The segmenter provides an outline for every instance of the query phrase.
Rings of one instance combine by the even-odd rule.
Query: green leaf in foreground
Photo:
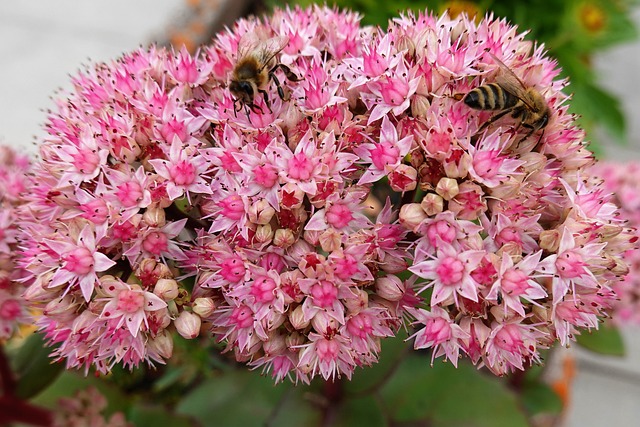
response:
[[[624,356],[625,352],[623,339],[618,329],[614,326],[600,325],[599,329],[588,332],[582,332],[582,334],[577,337],[577,342],[581,347],[600,354],[614,356]]]
[[[264,426],[285,409],[277,405],[286,406],[286,400],[289,396],[284,394],[291,385],[287,384],[274,385],[272,378],[260,376],[256,372],[230,371],[221,375],[208,379],[192,392],[185,396],[176,408],[176,413],[188,415],[198,420],[203,427],[214,427],[218,426],[233,427],[241,427]],[[291,425],[306,425],[299,421],[300,412],[293,419],[297,424]],[[300,385],[295,392],[302,392],[305,387]],[[287,425],[287,424],[271,424],[273,425]],[[282,419],[287,420],[286,414]]]
[[[524,406],[528,413],[532,415],[543,414],[560,414],[563,408],[561,399],[549,385],[539,381],[526,382],[521,393],[521,398]]]
[[[438,362],[431,368],[428,355],[415,355],[406,359],[391,379],[382,389],[380,394],[390,418],[395,422],[428,421],[431,426],[513,427],[525,427],[529,425],[524,414],[519,408],[516,397],[506,386],[501,379],[484,374],[469,364],[462,363],[456,368],[449,363]]]
[[[12,361],[18,382],[16,391],[16,395],[21,398],[26,399],[30,398],[41,392],[54,382],[63,370],[65,364],[61,363],[53,363],[49,355],[53,348],[46,346],[44,340],[41,335],[34,333],[26,339],[13,358]]]

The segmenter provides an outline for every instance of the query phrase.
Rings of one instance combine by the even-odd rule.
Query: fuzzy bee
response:
[[[274,37],[262,41],[255,33],[246,33],[240,40],[238,48],[237,59],[230,82],[229,88],[235,99],[234,104],[235,111],[239,111],[243,105],[254,111],[259,110],[262,114],[262,109],[253,102],[258,93],[262,94],[266,104],[270,109],[267,89],[269,83],[272,79],[276,85],[279,97],[284,100],[285,95],[282,87],[275,73],[278,68],[282,69],[287,79],[294,82],[301,80],[285,65],[277,62],[276,57],[284,48],[290,40],[286,37]]]
[[[519,121],[519,126],[526,128],[528,132],[519,142],[523,141],[537,131],[543,129],[547,126],[551,112],[545,99],[534,87],[528,87],[501,61],[491,53],[487,52],[500,67],[501,71],[494,83],[489,83],[478,87],[465,94],[457,94],[453,97],[458,100],[462,99],[466,105],[473,109],[487,111],[497,111],[497,113],[484,123],[480,128],[479,133],[492,123],[509,113],[515,119]]]

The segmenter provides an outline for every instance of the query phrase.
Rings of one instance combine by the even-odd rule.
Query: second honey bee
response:
[[[500,67],[501,72],[497,77],[495,83],[489,83],[478,87],[463,95],[461,94],[454,95],[454,99],[462,99],[467,106],[476,110],[499,111],[480,127],[479,132],[495,121],[508,114],[519,121],[519,125],[529,130],[519,142],[523,141],[537,131],[543,129],[547,126],[551,112],[545,99],[535,88],[526,86],[505,64],[492,54],[488,52]]]
[[[286,37],[274,37],[262,41],[255,33],[246,33],[239,42],[236,64],[234,68],[230,82],[229,89],[235,98],[234,107],[235,111],[239,111],[240,107],[245,106],[254,111],[263,111],[254,101],[257,95],[262,94],[266,104],[270,109],[268,95],[266,88],[272,79],[276,85],[278,94],[282,100],[285,96],[284,91],[275,73],[278,68],[283,71],[287,79],[294,82],[301,80],[285,65],[277,62],[276,57],[284,48],[290,40]]]

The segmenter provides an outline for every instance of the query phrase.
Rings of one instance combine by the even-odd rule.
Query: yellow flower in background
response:
[[[454,0],[446,2],[442,5],[440,9],[440,13],[447,11],[450,17],[454,18],[463,13],[472,18],[477,22],[482,13],[481,9],[474,2],[461,0],[459,1]]]
[[[605,27],[607,19],[607,15],[604,9],[597,4],[589,2],[588,3],[584,3],[578,7],[578,21],[584,28],[588,32],[593,34],[601,32]]]

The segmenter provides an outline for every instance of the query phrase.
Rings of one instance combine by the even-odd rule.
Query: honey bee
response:
[[[508,114],[519,121],[518,125],[528,129],[528,133],[518,142],[526,140],[533,133],[546,127],[551,113],[545,98],[534,87],[528,87],[501,61],[491,53],[487,52],[500,67],[501,72],[496,78],[495,83],[489,83],[478,87],[465,94],[456,94],[453,98],[458,100],[462,99],[468,107],[478,110],[484,110],[499,111],[482,125],[478,132],[482,131],[493,122]]]
[[[294,82],[301,80],[291,71],[289,67],[276,61],[276,56],[282,51],[289,41],[288,37],[274,37],[262,41],[255,33],[246,33],[239,42],[236,64],[234,68],[230,82],[229,88],[234,98],[234,110],[238,112],[243,105],[254,111],[258,109],[262,114],[262,109],[253,102],[258,93],[262,94],[266,104],[270,109],[267,89],[268,84],[272,79],[276,85],[278,93],[281,99],[285,98],[284,91],[275,73],[278,68],[282,69],[287,79]]]

